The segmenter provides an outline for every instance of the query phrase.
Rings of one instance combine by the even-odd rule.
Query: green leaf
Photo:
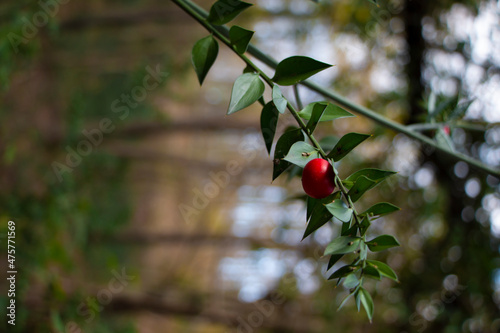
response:
[[[308,223],[302,239],[303,240],[313,232],[328,222],[332,217],[332,215],[321,202],[319,199],[318,202],[312,211],[310,219]]]
[[[250,41],[254,33],[253,31],[245,29],[239,26],[235,25],[230,28],[229,35],[230,40],[233,45],[238,53],[243,55],[246,51],[248,47]]]
[[[230,104],[227,113],[228,115],[241,110],[249,106],[259,99],[262,95],[265,89],[264,83],[260,79],[258,74],[247,73],[243,74],[237,78],[233,86],[231,95]]]
[[[361,260],[366,260],[368,251],[368,248],[365,242],[362,242],[360,243],[359,256]]]
[[[395,247],[400,245],[398,241],[393,236],[389,235],[381,235],[370,241],[366,243],[368,247],[372,252],[376,252],[385,250],[389,248]]]
[[[360,215],[370,216],[370,217],[374,216],[378,216],[378,217],[389,214],[396,211],[400,210],[400,208],[392,204],[385,202],[381,202],[383,203],[378,203],[374,205],[361,214]]]
[[[355,270],[355,267],[354,267],[350,265],[345,265],[347,266],[343,266],[334,272],[328,279],[329,280],[340,278],[341,278],[351,273]]]
[[[323,101],[325,102],[314,102],[307,105],[304,109],[299,112],[300,117],[306,120],[312,119],[311,118],[315,105],[319,104],[322,105],[326,105],[326,109],[325,109],[320,121],[322,122],[335,120],[336,119],[348,117],[355,117],[354,115],[335,105],[329,102]]]
[[[348,294],[342,301],[337,310],[338,312],[347,302],[355,293],[354,292],[349,294]]]
[[[255,69],[252,67],[248,65],[244,68],[243,73],[243,74],[248,73],[256,73]]]
[[[366,235],[365,234],[367,230],[371,224],[371,223],[368,217],[365,216],[360,223],[359,227],[361,236],[362,235]]]
[[[374,279],[379,280],[381,279],[381,275],[378,270],[371,266],[367,265],[364,269],[363,267],[363,275],[367,276]]]
[[[363,194],[372,188],[377,184],[373,181],[364,176],[360,176],[356,181],[349,191],[348,195],[354,203],[355,202],[361,198]]]
[[[358,277],[353,273],[346,275],[343,285],[348,289],[351,289],[357,287],[359,284],[360,283]]]
[[[222,25],[232,20],[237,16],[243,11],[252,5],[252,4],[244,2],[237,0],[219,0],[213,4],[208,15],[207,20],[210,23],[216,25]]]
[[[275,150],[273,164],[273,181],[290,166],[290,162],[283,160],[293,144],[298,141],[304,141],[304,135],[300,129],[294,129],[286,132],[278,139]]]
[[[285,160],[294,164],[302,168],[304,168],[307,163],[312,159],[319,158],[319,154],[317,150],[312,146],[303,141],[300,141],[293,144],[288,153],[284,159]]]
[[[358,292],[357,297],[358,298],[359,296],[359,299],[365,310],[370,321],[371,322],[373,317],[374,307],[373,301],[371,296],[367,290],[361,287]]]
[[[283,96],[279,86],[275,85],[273,85],[272,94],[272,99],[276,107],[280,113],[284,114],[286,110],[287,106],[287,101]]]
[[[306,128],[309,130],[309,133],[313,133],[318,123],[322,117],[325,112],[327,106],[323,104],[317,103],[313,106],[313,110],[309,121]]]
[[[331,255],[327,266],[327,270],[328,270],[337,262],[343,257],[343,254],[333,254],[335,255]]]
[[[211,35],[201,39],[194,44],[192,51],[192,63],[201,86],[208,72],[215,61],[217,57],[219,48],[217,42],[213,36]]]
[[[387,171],[376,169],[363,169],[353,174],[345,179],[343,183],[346,187],[350,189],[348,194],[354,202],[358,200],[365,192],[371,189],[388,177],[396,173],[392,171]]]
[[[361,143],[368,138],[372,136],[371,135],[355,133],[348,133],[341,138],[330,153],[329,153],[327,157],[332,158],[336,162],[340,160],[348,154],[352,150]]]
[[[341,234],[343,236],[355,236],[357,232],[357,227],[358,226],[354,225],[351,227],[350,228],[350,223],[342,223]]]
[[[261,114],[260,122],[261,126],[261,130],[265,143],[268,152],[270,155],[272,145],[276,130],[279,115],[278,111],[272,102],[268,102],[263,108]]]
[[[335,201],[329,204],[325,205],[325,206],[332,215],[338,219],[343,222],[348,222],[352,219],[353,210],[345,206],[345,205],[342,200],[335,200]]]
[[[363,169],[356,172],[345,179],[349,181],[355,182],[359,177],[364,176],[371,180],[376,182],[378,183],[385,179],[386,178],[396,173],[397,172],[377,169],[371,168],[366,168],[368,169]]]
[[[343,254],[353,252],[358,248],[361,239],[357,237],[342,236],[335,239],[327,246],[325,250],[324,255],[337,254]]]
[[[367,260],[367,264],[375,268],[380,274],[381,275],[391,279],[395,281],[399,281],[396,274],[392,269],[391,267],[384,263],[379,261],[373,260]]]
[[[280,85],[292,85],[304,80],[321,71],[332,66],[332,65],[327,64],[305,56],[293,56],[283,60],[277,65],[274,77],[273,76],[272,81]]]
[[[316,205],[321,200],[307,196],[306,201],[306,222],[309,221],[309,220]]]
[[[447,135],[443,128],[439,128],[436,132],[434,139],[438,144],[440,146],[445,149],[453,152],[456,151],[454,142],[453,141],[450,137],[451,136]]]

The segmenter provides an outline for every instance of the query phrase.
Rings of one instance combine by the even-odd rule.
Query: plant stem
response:
[[[189,5],[183,4],[184,0],[171,0],[178,5],[197,21],[205,27],[208,31],[212,33],[220,40],[236,53],[244,62],[254,70],[265,80],[268,85],[272,88],[274,84],[272,80],[256,65],[246,56],[243,54],[238,53],[226,36],[224,36],[209,23],[198,13],[192,9]],[[291,103],[287,99],[287,107],[290,112],[300,127],[323,158],[329,160],[333,166],[333,162],[327,156],[326,152],[322,148],[319,143],[307,127],[305,123]],[[335,182],[343,195],[347,205],[353,210],[354,220],[359,227],[360,223],[359,218],[353,202],[348,194],[348,191],[343,184],[338,172],[334,168]]]
[[[500,178],[500,170],[490,166],[486,165],[480,161],[461,153],[449,150],[445,147],[440,146],[438,143],[408,126],[403,125],[391,120],[376,112],[353,102],[344,97],[309,80],[306,80],[299,83],[331,100],[337,105],[347,110],[358,114],[370,119],[376,123],[397,132],[402,133],[422,143],[431,147],[435,150],[444,154],[458,161],[464,161],[476,169]],[[203,9],[189,0],[171,0],[180,6],[190,15],[196,14],[201,19],[194,18],[212,32],[217,32],[219,36],[223,36],[226,41],[229,34],[229,29],[224,26],[213,26],[202,23],[208,15]],[[248,49],[248,53],[252,55],[270,67],[275,69],[278,63],[275,59],[264,53],[250,43]],[[232,49],[232,45],[225,43]]]

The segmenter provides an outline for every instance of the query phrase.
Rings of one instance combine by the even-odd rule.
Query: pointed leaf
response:
[[[361,303],[365,309],[365,310],[370,321],[371,322],[373,317],[374,307],[373,301],[371,296],[367,290],[361,287],[359,290],[358,294]]]
[[[361,198],[363,194],[372,188],[377,184],[373,181],[364,176],[360,176],[356,181],[349,191],[348,194],[352,201],[355,202]]]
[[[314,102],[307,105],[304,109],[299,112],[300,117],[306,120],[312,119],[311,118],[315,105],[319,104],[322,105],[326,105],[326,109],[324,111],[323,115],[320,120],[321,122],[330,121],[341,118],[348,117],[355,117],[354,115],[335,105],[329,102]]]
[[[307,163],[312,159],[319,158],[319,154],[317,150],[312,146],[303,141],[300,141],[293,144],[288,153],[284,159],[285,160],[294,164],[302,168],[304,168]]]
[[[348,265],[344,266],[343,266],[334,272],[328,279],[329,280],[340,278],[341,278],[351,273],[355,270],[355,267]]]
[[[329,204],[325,205],[325,206],[333,216],[343,222],[349,222],[351,219],[353,212],[353,210],[345,206],[345,205],[342,200],[335,200],[335,201]]]
[[[260,120],[261,130],[265,143],[268,153],[270,154],[273,141],[275,134],[278,121],[279,114],[273,103],[269,102],[263,107]]]
[[[306,211],[307,209],[306,216],[306,224],[308,220],[309,221],[311,215],[317,203],[321,201],[319,199],[315,199],[309,196],[307,196],[306,203]]]
[[[262,95],[265,89],[264,83],[259,78],[258,74],[246,73],[238,77],[235,82],[232,89],[230,104],[227,113],[228,115],[241,110],[249,106],[259,99]]]
[[[378,217],[389,214],[396,211],[400,210],[400,208],[392,204],[385,202],[381,202],[383,203],[378,203],[374,205],[361,214],[359,215],[364,215],[372,217],[373,216],[378,216]]]
[[[381,275],[396,281],[398,281],[397,275],[396,274],[392,269],[391,267],[384,263],[379,261],[373,260],[367,260],[367,264],[375,268],[380,274]]]
[[[363,275],[366,276],[367,276],[373,279],[379,280],[381,279],[381,275],[378,270],[371,266],[367,265],[364,269],[363,267]]]
[[[208,15],[207,20],[210,23],[216,25],[222,25],[232,20],[243,11],[252,5],[252,4],[244,2],[237,0],[219,0],[213,4]]]
[[[327,270],[328,270],[345,255],[341,254],[333,254],[335,255],[331,255],[327,266]]]
[[[318,123],[324,114],[327,106],[323,104],[317,103],[313,106],[313,109],[310,120],[307,124],[307,128],[311,134],[312,133],[313,133]]]
[[[197,41],[193,47],[192,52],[192,63],[201,86],[209,70],[215,61],[217,57],[219,47],[217,42],[214,37],[211,35]]]
[[[343,254],[353,252],[358,248],[361,239],[357,237],[340,236],[335,239],[327,246],[325,250],[324,255],[337,254]]]
[[[357,277],[354,273],[350,273],[352,274],[349,274],[345,277],[344,282],[343,284],[345,288],[350,289],[357,287],[359,284],[360,283],[358,278]]]
[[[275,105],[279,112],[283,114],[285,113],[287,106],[287,101],[283,96],[279,86],[275,85],[274,84],[272,91],[272,98]]]
[[[356,172],[345,179],[348,181],[356,181],[360,176],[364,176],[371,180],[372,180],[378,183],[385,179],[386,178],[396,173],[397,172],[377,169],[371,168],[366,168],[368,169],[363,169]]]
[[[231,42],[234,46],[237,52],[241,54],[245,53],[247,49],[254,32],[250,30],[248,30],[236,25],[235,25],[230,28],[229,35],[229,37]]]
[[[298,141],[304,141],[304,136],[300,129],[293,129],[295,130],[286,131],[278,140],[275,150],[273,164],[273,181],[290,166],[290,162],[283,160],[293,144]]]
[[[362,260],[366,260],[368,251],[368,248],[365,242],[361,242],[360,245],[359,254],[359,258]]]
[[[283,60],[277,65],[274,77],[271,79],[276,83],[280,85],[292,85],[304,80],[321,71],[332,66],[332,65],[327,64],[305,56],[293,56]]]
[[[343,182],[346,188],[350,189],[348,194],[350,195],[353,202],[357,201],[364,193],[377,185],[381,182],[386,178],[396,173],[392,171],[387,171],[376,169],[364,169],[357,172],[346,178]]]
[[[349,294],[348,294],[342,301],[337,310],[338,312],[347,302],[355,293],[354,292]]]
[[[398,241],[396,240],[394,236],[388,235],[381,235],[370,241],[366,243],[371,251],[374,252],[382,251],[392,247],[395,247],[400,245]]]
[[[438,145],[447,150],[452,151],[456,151],[454,142],[453,141],[448,134],[447,135],[443,128],[439,128],[436,133],[434,137],[434,139],[438,144]]]
[[[327,210],[325,206],[319,200],[319,204],[316,205],[311,214],[311,217],[308,223],[302,239],[304,239],[319,228],[328,222],[332,217],[331,213]]]
[[[358,145],[371,136],[371,135],[355,133],[348,133],[342,137],[332,150],[328,155],[329,158],[333,158],[335,162],[340,160],[348,154],[352,150]]]
[[[365,234],[367,230],[371,224],[370,219],[365,216],[360,223],[359,227],[360,231],[360,233],[362,236],[365,235]]]

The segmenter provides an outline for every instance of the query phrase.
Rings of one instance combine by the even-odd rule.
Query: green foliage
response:
[[[305,56],[293,56],[283,60],[277,65],[274,77],[273,76],[272,81],[280,85],[293,85],[304,80],[317,73],[332,66],[332,65],[327,64]]]
[[[247,50],[249,44],[254,32],[235,25],[230,28],[229,35],[230,40],[233,45],[238,53],[240,54],[244,54]]]
[[[317,125],[321,119],[325,112],[327,107],[323,104],[316,103],[313,107],[313,108],[310,119],[308,123],[306,129],[310,132],[308,133],[313,133]]]
[[[208,72],[215,61],[217,57],[219,48],[217,42],[214,37],[211,35],[197,41],[192,50],[192,62],[200,84],[201,86]]]
[[[293,129],[285,132],[278,140],[276,144],[273,163],[273,181],[281,174],[291,165],[290,162],[284,160],[285,157],[294,143],[304,140],[304,135],[300,129]]]
[[[241,110],[249,106],[258,100],[262,95],[265,89],[264,83],[260,79],[258,74],[249,73],[245,73],[238,77],[235,82],[232,89],[230,103],[227,112],[228,115]]]
[[[231,21],[243,11],[252,5],[252,4],[244,2],[237,0],[219,0],[211,7],[207,21],[215,25],[222,25],[227,23]]]
[[[310,145],[303,141],[298,141],[292,145],[284,159],[285,160],[298,166],[302,168],[310,161],[315,158],[319,158],[319,153],[316,148]]]
[[[285,113],[287,106],[287,101],[283,96],[279,86],[275,85],[273,85],[272,92],[272,98],[273,102],[280,113],[283,114]]]
[[[272,145],[276,130],[279,114],[279,113],[273,102],[268,102],[263,108],[261,114],[260,120],[261,128],[261,132],[268,152],[270,155],[271,151]]]
[[[352,208],[348,208],[342,200],[336,200],[329,204],[325,205],[328,210],[333,216],[334,217],[343,222],[350,222],[353,214],[353,212]]]
[[[299,112],[287,100],[278,85],[294,85],[331,66],[311,58],[302,56],[293,56],[285,59],[278,64],[273,78],[270,78],[244,55],[253,32],[234,25],[229,31],[229,41],[216,30],[208,26],[210,31],[234,50],[247,65],[242,76],[237,78],[233,86],[227,115],[239,111],[260,100],[263,107],[260,118],[261,130],[268,153],[271,152],[279,115],[289,110],[297,121],[299,128],[288,128],[277,141],[274,150],[272,177],[273,181],[293,165],[294,169],[289,172],[289,178],[296,174],[311,160],[317,158],[323,158],[333,165],[335,181],[338,190],[324,199],[306,198],[306,219],[307,225],[303,235],[304,239],[333,219],[341,222],[341,235],[335,238],[329,243],[324,252],[324,256],[330,256],[328,270],[341,260],[352,260],[352,262],[339,268],[330,275],[329,279],[338,279],[339,284],[343,278],[344,287],[351,290],[349,295],[341,302],[340,309],[350,297],[354,296],[359,310],[361,303],[365,309],[368,317],[372,321],[374,309],[373,301],[368,291],[363,287],[364,277],[379,280],[384,277],[397,281],[397,276],[391,268],[385,264],[367,259],[369,251],[376,252],[400,245],[393,236],[384,235],[367,242],[365,235],[371,224],[371,220],[398,210],[397,206],[387,203],[377,203],[361,214],[357,213],[354,203],[361,199],[363,195],[395,172],[370,168],[357,171],[342,181],[333,164],[340,161],[371,135],[356,133],[348,133],[338,140],[334,137],[324,137],[319,144],[313,134],[319,122],[333,121],[354,115],[331,103],[321,101],[311,103]],[[229,1],[218,1],[212,7],[206,22],[214,24],[222,24],[228,22],[248,6],[240,2],[229,9]],[[263,79],[271,89],[272,101],[264,105],[262,99],[265,88]],[[203,69],[202,73],[206,73],[211,66],[207,66],[207,52],[199,52]],[[331,150],[328,155],[324,149]],[[302,119],[308,120],[306,125]],[[226,8],[223,14],[221,8]]]
[[[392,247],[398,246],[400,245],[398,241],[393,237],[395,236],[387,235],[381,235],[367,242],[366,243],[369,249],[374,252],[382,251],[388,249]]]
[[[354,117],[354,115],[335,105],[329,102],[314,102],[309,104],[302,110],[298,113],[300,117],[306,120],[310,120],[315,106],[319,104],[320,105],[326,105],[326,108],[320,120],[318,121],[330,121],[342,118],[349,117]]]
[[[371,135],[355,133],[348,133],[342,137],[332,150],[327,156],[327,157],[331,158],[336,162],[340,160],[348,154],[352,150],[361,143],[368,138],[372,136]]]

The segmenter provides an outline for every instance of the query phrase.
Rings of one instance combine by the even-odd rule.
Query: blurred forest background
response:
[[[335,311],[347,292],[326,279],[327,258],[320,258],[325,246],[341,227],[334,222],[302,242],[305,215],[300,178],[271,180],[272,166],[259,130],[259,108],[255,105],[228,118],[225,114],[232,84],[245,65],[224,46],[201,89],[190,64],[190,53],[193,43],[208,33],[170,1],[145,0],[107,1],[10,1],[0,3],[0,97],[0,160],[1,332],[138,332],[500,332],[500,212],[499,179],[477,171],[359,116],[321,124],[318,130],[326,144],[351,131],[375,134],[338,165],[342,178],[365,166],[399,171],[391,180],[371,191],[359,205],[365,208],[378,201],[392,202],[403,209],[374,223],[375,232],[394,233],[403,246],[371,257],[388,262],[398,274],[401,283],[385,280],[368,285],[376,305],[373,325],[352,301],[339,312]],[[305,0],[259,0],[234,22],[256,32],[251,42],[278,60],[299,54],[337,65],[312,79],[391,119],[409,125],[492,166],[500,168],[500,8],[497,1],[437,1],[381,0],[378,7],[365,0],[324,0],[319,4]],[[6,237],[8,220],[16,221],[17,308],[16,327],[7,324]],[[305,103],[323,98],[300,87],[299,92]],[[278,135],[293,119],[280,117]],[[207,10],[212,1],[197,2]],[[433,100],[438,107],[429,113]],[[290,99],[294,92],[283,89]],[[229,179],[221,176],[232,169]]]

